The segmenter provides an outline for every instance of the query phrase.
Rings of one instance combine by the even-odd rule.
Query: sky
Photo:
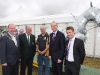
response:
[[[59,14],[68,14],[68,16],[71,16],[70,12],[71,13],[76,16],[81,14],[85,11],[90,7],[90,2],[92,1],[93,6],[99,8],[100,10],[100,0],[0,0],[0,19],[3,18],[4,18],[10,15],[16,11],[21,5],[27,13],[27,15],[32,16],[30,17],[34,16],[32,17],[37,16],[52,15]]]

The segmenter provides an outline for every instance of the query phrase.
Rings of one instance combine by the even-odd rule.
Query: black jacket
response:
[[[77,67],[78,69],[83,62],[85,57],[85,52],[84,43],[81,39],[75,38],[74,44],[73,47],[73,51],[74,61]],[[66,58],[67,52],[67,48],[69,40],[67,40],[66,43],[65,56],[65,60]]]
[[[50,34],[50,51],[49,49],[50,53],[49,51],[50,54],[49,54],[51,57],[52,60],[53,58],[56,63],[58,60],[59,59],[63,60],[64,56],[65,46],[65,37],[63,33],[59,31],[57,31],[54,43],[53,43],[52,39],[53,41],[52,36],[53,38],[53,33]]]
[[[30,47],[28,44],[27,38],[25,33],[20,35],[19,34],[20,47],[21,54],[21,58],[28,59],[29,58],[33,58],[36,52],[36,47],[35,40],[35,36],[31,34],[30,37]]]

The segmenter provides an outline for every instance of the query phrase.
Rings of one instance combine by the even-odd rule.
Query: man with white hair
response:
[[[46,28],[43,24],[40,28],[41,33],[38,37],[37,41],[37,45],[38,59],[38,75],[42,75],[43,63],[44,61],[45,67],[45,75],[50,75],[50,66],[49,68],[50,64],[50,58],[49,60],[48,55],[46,55],[47,50],[48,52],[49,46],[49,36],[46,32]]]

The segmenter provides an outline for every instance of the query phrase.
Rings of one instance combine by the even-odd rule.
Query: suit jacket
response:
[[[16,38],[17,42],[17,46],[16,48],[15,44],[11,38],[9,34],[6,35],[1,38],[1,48],[0,48],[1,62],[2,64],[7,63],[9,65],[13,65],[17,63],[19,61],[20,57],[20,51],[19,40],[17,36]]]
[[[84,43],[81,39],[75,38],[74,44],[73,47],[73,53],[74,61],[76,65],[77,68],[80,68],[80,66],[83,62],[85,57],[85,52]],[[69,40],[67,40],[66,43],[65,56],[66,59],[67,52],[67,48]]]
[[[53,58],[56,63],[58,60],[59,59],[63,60],[64,56],[65,46],[65,37],[63,33],[59,31],[57,31],[54,43],[52,40],[53,34],[52,32],[50,35],[50,48],[49,52],[50,50],[49,54],[51,57],[52,60]]]
[[[27,38],[25,33],[20,35],[19,36],[20,44],[21,58],[28,59],[29,58],[33,58],[36,52],[36,47],[35,40],[35,36],[31,34],[30,37],[30,47],[28,44]]]

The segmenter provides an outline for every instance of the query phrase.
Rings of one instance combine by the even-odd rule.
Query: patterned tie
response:
[[[52,36],[53,44],[56,36],[54,32],[53,34],[53,38]]]
[[[71,41],[73,40],[70,40],[68,46],[67,50],[67,54],[66,59],[68,59],[69,49],[70,51]]]
[[[17,41],[15,37],[16,36],[12,36],[12,40],[13,40],[17,48]]]
[[[28,45],[30,46],[29,34],[27,39],[28,41]]]

